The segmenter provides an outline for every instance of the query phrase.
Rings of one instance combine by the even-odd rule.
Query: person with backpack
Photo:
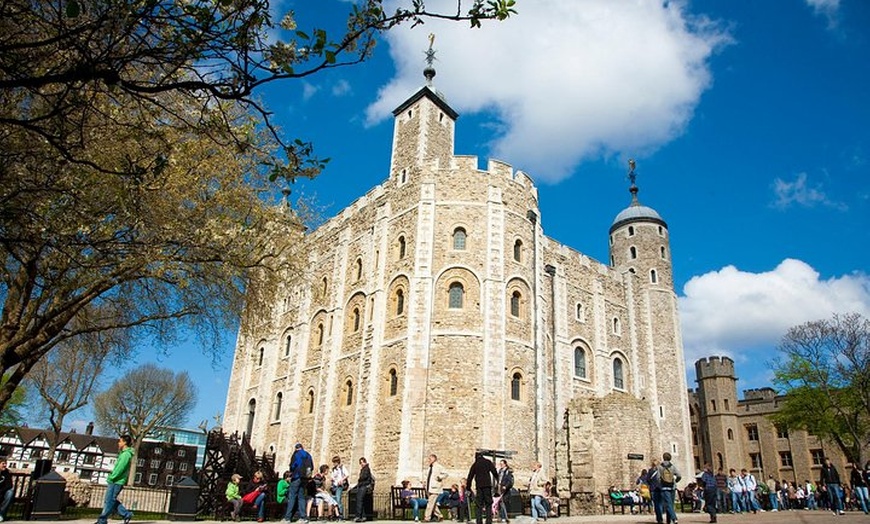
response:
[[[651,462],[650,467],[647,471],[646,482],[650,489],[652,502],[657,524],[663,524],[661,486],[661,479],[657,460],[653,459]]]
[[[677,483],[681,480],[681,476],[676,466],[671,461],[672,456],[669,452],[665,452],[662,457],[662,461],[657,468],[661,482],[661,499],[662,511],[666,519],[667,524],[678,524],[678,519],[674,507],[674,497]]]
[[[308,480],[312,475],[313,471],[313,460],[311,456],[303,447],[302,443],[296,443],[294,452],[291,457],[290,464],[290,483],[288,491],[288,500],[284,520],[289,521],[292,519],[294,505],[297,510],[299,517],[301,523],[306,524],[308,520],[306,509],[306,492]]]

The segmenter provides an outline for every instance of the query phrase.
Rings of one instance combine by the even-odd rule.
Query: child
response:
[[[276,491],[276,501],[280,504],[284,504],[286,500],[288,504],[287,497],[289,492],[289,488],[291,476],[290,470],[284,472],[281,480],[279,480]]]
[[[239,492],[239,483],[241,479],[240,474],[233,474],[230,481],[227,485],[225,494],[228,502],[232,504],[233,509],[231,514],[232,520],[237,521],[241,520],[239,516],[242,505],[242,498]]]

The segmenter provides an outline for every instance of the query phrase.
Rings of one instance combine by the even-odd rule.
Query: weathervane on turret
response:
[[[628,178],[631,184],[629,190],[632,195],[632,204],[638,204],[637,194],[638,192],[638,188],[636,184],[636,179],[637,175],[635,171],[636,163],[634,159],[629,159],[628,163],[629,167]]]
[[[429,48],[425,53],[427,66],[423,71],[424,76],[427,80],[427,84],[431,85],[433,77],[437,74],[434,68],[434,64],[436,51],[433,46],[434,46],[435,34],[430,32],[429,37]]]

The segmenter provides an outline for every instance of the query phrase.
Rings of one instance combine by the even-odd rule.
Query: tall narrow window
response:
[[[650,282],[654,284],[657,283],[657,272],[655,269],[651,269],[650,272]]]
[[[579,321],[584,321],[585,319],[585,314],[583,306],[581,303],[577,303],[576,308],[576,319]]]
[[[634,236],[635,232],[634,228],[633,226],[629,226],[628,229],[628,236]]]
[[[579,378],[587,378],[586,361],[586,354],[584,349],[580,347],[575,347],[574,354],[574,375]]]
[[[362,260],[363,259],[359,258],[356,261],[356,280],[360,280],[362,277]]]
[[[325,298],[327,293],[328,285],[328,281],[326,277],[324,277],[321,282],[321,296]]]
[[[660,248],[661,259],[666,259],[666,253],[665,248],[666,247],[662,246]]]
[[[466,246],[466,231],[462,228],[456,228],[453,233],[453,250],[465,250]]]
[[[621,332],[620,322],[618,318],[614,317],[612,320],[612,330],[613,334],[620,334]]]
[[[448,307],[452,309],[459,309],[463,308],[464,296],[464,289],[462,283],[455,282],[450,284],[449,291],[449,302]]]
[[[264,359],[264,349],[263,347],[259,348],[258,366],[262,366]]]
[[[403,259],[405,257],[406,253],[406,241],[404,236],[400,236],[398,240],[398,257],[399,259]]]
[[[636,259],[637,257],[637,251],[636,247],[632,246],[631,246],[629,250],[630,254],[630,259]]]
[[[727,431],[727,438],[729,441],[734,440],[734,434],[732,429],[730,427]]]
[[[617,357],[613,361],[613,369],[614,387],[617,389],[624,389],[624,384],[623,363],[621,359]]]
[[[309,414],[313,413],[314,407],[314,392],[313,390],[309,390],[308,395],[308,412]]]
[[[353,313],[353,332],[358,332],[360,328],[360,312],[358,308],[354,308]]]
[[[511,399],[518,401],[521,399],[521,387],[522,375],[518,372],[513,374],[511,382]]]
[[[346,405],[351,405],[353,401],[353,384],[351,380],[346,381]]]
[[[281,417],[281,412],[283,400],[283,392],[278,392],[275,398],[273,414],[273,421],[279,421]]]
[[[514,291],[511,296],[510,303],[510,309],[512,317],[520,317],[520,309],[521,295],[519,291]]]
[[[523,245],[521,240],[516,240],[514,245],[513,252],[513,257],[516,262],[521,262],[522,256],[522,247]]]
[[[249,402],[248,416],[247,420],[246,431],[248,436],[251,436],[253,428],[255,415],[256,411],[256,400],[252,398]]]
[[[389,395],[394,397],[397,393],[398,381],[397,375],[397,371],[394,369],[390,369],[389,376]]]
[[[285,352],[285,356],[289,356],[291,348],[292,340],[292,336],[288,335],[286,339]]]
[[[404,293],[402,289],[398,289],[396,292],[396,315],[402,315],[404,312]]]
[[[322,345],[324,341],[324,327],[322,323],[319,323],[317,329],[317,343],[318,345]]]

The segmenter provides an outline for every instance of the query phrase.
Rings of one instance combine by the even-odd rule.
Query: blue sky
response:
[[[428,23],[415,29],[399,28],[379,43],[374,59],[360,66],[333,70],[301,81],[273,84],[261,94],[287,135],[314,141],[320,155],[333,158],[325,172],[313,182],[297,183],[294,194],[315,200],[324,218],[333,215],[387,177],[392,135],[391,110],[422,85],[423,55],[430,31],[436,33],[436,86],[461,115],[456,128],[456,153],[503,160],[531,175],[538,183],[544,233],[600,261],[608,260],[608,229],[615,215],[628,204],[627,158],[636,158],[641,202],[658,210],[669,226],[690,386],[694,361],[701,356],[725,353],[736,360],[741,389],[768,385],[776,343],[789,326],[850,310],[870,316],[870,276],[868,272],[870,209],[870,86],[870,3],[860,0],[783,0],[775,2],[694,1],[518,0],[515,18],[472,31],[463,24]],[[160,362],[177,369],[188,369],[203,385],[190,426],[223,410],[234,338],[230,335],[222,361],[215,367],[190,343]],[[340,29],[347,2],[320,0],[315,14],[309,2],[284,1],[281,8],[296,9],[302,29],[312,24]]]

